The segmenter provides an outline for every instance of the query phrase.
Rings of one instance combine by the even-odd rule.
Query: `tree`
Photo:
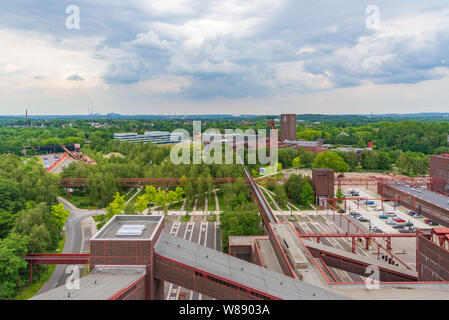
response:
[[[125,199],[125,195],[121,196],[120,193],[116,192],[114,196],[114,200],[110,203],[106,209],[106,213],[101,215],[94,216],[94,219],[96,223],[98,229],[102,228],[112,217],[121,213],[123,213],[125,206],[126,202]]]
[[[284,187],[279,185],[276,185],[274,192],[276,195],[276,199],[278,204],[281,208],[286,206],[287,200],[288,200],[286,192]]]
[[[300,194],[301,204],[304,206],[308,206],[313,203],[314,203],[315,199],[315,193],[311,184],[309,183],[311,182],[305,182],[302,186],[301,192]]]
[[[313,166],[315,168],[328,168],[332,169],[336,172],[341,173],[345,172],[349,170],[349,167],[347,163],[336,153],[332,151],[327,151],[317,155],[314,161]]]
[[[70,215],[69,210],[64,208],[64,205],[61,203],[57,205],[53,205],[51,208],[51,213],[52,217],[56,224],[59,229],[62,230],[67,220],[67,219]]]
[[[53,250],[56,246],[58,241],[61,237],[60,230],[57,225],[51,214],[50,209],[46,203],[41,203],[32,208],[23,210],[19,213],[11,232],[20,234],[28,237],[29,240],[28,245],[28,251],[34,253],[47,252]]]
[[[342,190],[341,189],[337,189],[336,195],[335,195],[337,199],[344,199],[345,197],[345,196]],[[342,200],[338,200],[337,203],[341,204],[342,202]]]
[[[301,203],[301,192],[302,186],[304,182],[304,178],[301,175],[291,174],[285,185],[289,199],[293,200],[291,201],[298,204]]]
[[[228,251],[228,239],[230,235],[259,235],[263,233],[263,230],[261,224],[261,218],[257,211],[226,211],[220,214],[220,223],[219,227],[221,231],[222,237],[222,243],[223,251],[226,252]]]
[[[28,236],[12,233],[5,239],[0,239],[0,300],[3,300],[12,298],[16,292],[16,289],[20,287],[23,283],[21,275],[26,271],[27,263],[22,257],[25,256],[28,251]]]
[[[298,156],[299,157],[295,157],[292,162],[292,167],[297,168],[295,169],[299,169],[302,165],[301,162],[301,158]]]

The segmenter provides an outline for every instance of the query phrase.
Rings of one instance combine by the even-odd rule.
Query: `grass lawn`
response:
[[[186,216],[182,216],[180,220],[182,221],[180,222],[190,222],[191,216],[189,215],[184,215]]]
[[[33,271],[33,284],[31,285],[29,284],[23,288],[20,292],[13,300],[27,300],[39,292],[43,285],[47,282],[56,266],[57,265],[40,265],[40,279],[37,278],[37,274],[36,267]],[[55,253],[61,253],[63,249],[65,241],[65,235],[59,242]]]
[[[273,210],[276,210],[277,208],[274,204],[272,200],[269,196],[266,191],[261,189],[261,190],[264,194],[265,198],[266,198],[270,205]]]
[[[208,211],[215,211],[216,209],[216,205],[215,196],[212,192],[210,196],[210,202],[208,198]]]
[[[183,201],[179,201],[179,202],[174,203],[169,206],[169,210],[180,210],[182,206]]]

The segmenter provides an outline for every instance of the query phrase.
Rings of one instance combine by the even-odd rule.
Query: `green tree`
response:
[[[61,231],[67,220],[70,215],[69,210],[64,208],[64,205],[61,203],[57,205],[53,205],[51,208],[51,215],[57,226]]]
[[[28,236],[12,233],[6,239],[0,239],[0,300],[10,299],[15,295],[16,291],[23,283],[23,279],[21,276],[27,270],[27,262],[22,258],[28,251]]]
[[[301,159],[299,156],[297,157],[295,157],[292,162],[292,167],[296,169],[296,170],[300,168],[302,166]]]
[[[336,153],[332,151],[327,151],[317,155],[314,161],[313,166],[315,168],[328,168],[332,169],[336,172],[341,173],[346,172],[350,169],[349,168],[348,164]]]
[[[113,216],[123,213],[125,206],[126,201],[125,200],[125,195],[121,196],[120,193],[116,192],[114,196],[114,200],[110,203],[106,209],[106,213],[101,215],[94,216],[94,219],[96,223],[98,229],[102,228]]]
[[[226,211],[220,214],[220,223],[219,227],[221,231],[222,239],[222,246],[224,252],[228,252],[228,248],[229,244],[228,239],[230,235],[258,235],[263,234],[263,230],[261,224],[261,219],[257,211]]]
[[[315,194],[312,186],[309,182],[305,182],[302,186],[300,195],[301,203],[304,206],[308,206],[313,203],[314,203],[315,199]]]

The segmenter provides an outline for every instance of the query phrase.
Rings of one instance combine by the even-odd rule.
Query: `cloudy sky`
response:
[[[124,114],[197,114],[218,113],[241,114],[318,113],[372,113],[449,112],[449,4],[447,0],[369,0],[87,0],[54,1],[17,0],[2,2],[0,13],[0,115],[23,114],[26,107],[33,114],[86,114],[91,107],[103,114],[113,112]],[[79,29],[73,27],[77,24],[72,5],[79,7]]]

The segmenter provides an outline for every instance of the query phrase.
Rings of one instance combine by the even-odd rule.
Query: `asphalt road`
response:
[[[84,237],[84,233],[81,226],[81,221],[85,218],[104,213],[104,209],[92,210],[79,209],[65,199],[58,197],[58,202],[63,203],[66,210],[69,209],[70,217],[66,223],[65,232],[66,235],[64,248],[63,249],[63,253],[81,253],[81,250],[87,252],[89,248],[83,248]],[[43,293],[49,290],[65,284],[66,278],[70,275],[64,271],[66,271],[67,265],[57,265],[48,281],[44,284],[39,293]]]

